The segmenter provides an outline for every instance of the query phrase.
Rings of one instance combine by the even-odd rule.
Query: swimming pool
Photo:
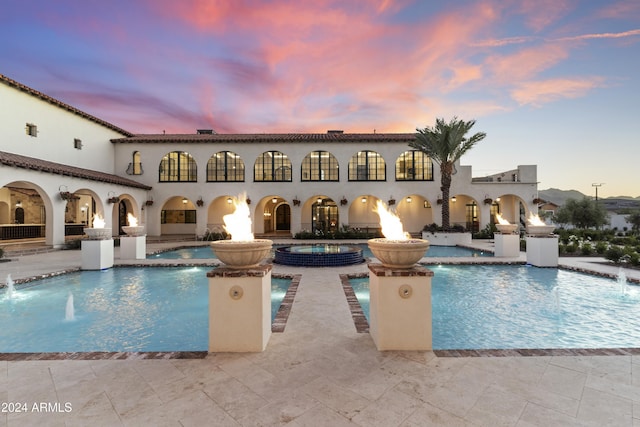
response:
[[[208,279],[205,274],[211,267],[157,267],[153,268],[116,268],[100,271],[82,271],[39,280],[19,286],[10,299],[4,290],[0,292],[0,352],[80,352],[103,351],[208,351]],[[272,278],[272,319],[274,318],[292,279]],[[74,320],[67,320],[67,306],[70,292],[73,296]]]
[[[456,349],[594,348],[640,348],[640,286],[628,285],[624,288],[615,280],[560,269],[525,266],[493,266],[483,265],[449,266],[429,266],[433,270],[432,289],[433,348],[437,350]],[[369,312],[369,299],[368,278],[349,279],[366,316]]]
[[[212,250],[209,246],[196,246],[194,247],[184,248],[148,255],[147,259],[203,259],[216,258]],[[454,246],[431,246],[424,256],[429,257],[491,257],[494,255],[490,252],[462,247]],[[362,256],[366,258],[370,258],[374,256],[369,249],[367,244],[350,244],[347,246],[354,246],[362,249]],[[287,246],[291,246],[295,247],[297,245],[273,245],[274,249]]]

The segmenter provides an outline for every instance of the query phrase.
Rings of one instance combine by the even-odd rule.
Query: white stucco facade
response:
[[[251,200],[254,234],[284,233],[293,235],[302,230],[318,230],[322,209],[330,211],[322,228],[378,228],[378,215],[373,211],[377,199],[387,203],[391,200],[407,231],[418,234],[426,224],[441,223],[440,172],[437,164],[433,164],[432,176],[426,180],[405,180],[396,176],[397,159],[411,149],[407,143],[414,134],[353,134],[334,132],[330,134],[240,135],[197,134],[189,135],[135,135],[48,97],[0,75],[0,154],[0,226],[15,226],[18,203],[25,209],[24,224],[44,223],[47,243],[55,246],[63,244],[70,224],[83,224],[95,213],[103,214],[116,235],[124,212],[134,214],[146,227],[147,235],[178,234],[202,235],[206,232],[221,229],[222,217],[234,209],[227,201],[245,191]],[[492,209],[513,222],[519,222],[523,214],[536,209],[537,169],[534,165],[517,166],[513,171],[473,180],[471,167],[457,164],[450,193],[451,223],[478,230],[484,228],[492,219]],[[220,152],[234,152],[244,165],[244,178],[238,182],[213,181],[207,174],[207,161]],[[283,180],[255,180],[254,165],[264,152],[282,152],[290,163],[290,176]],[[172,152],[187,153],[197,167],[197,175],[185,181],[168,181],[159,174],[163,158]],[[337,173],[333,180],[309,180],[303,162],[313,152],[331,153]],[[363,151],[375,152],[378,162],[385,161],[374,180],[348,174],[351,159]],[[37,126],[37,135],[28,135],[28,124]],[[61,197],[61,191],[74,195],[71,203]],[[25,210],[30,200],[40,203]]]

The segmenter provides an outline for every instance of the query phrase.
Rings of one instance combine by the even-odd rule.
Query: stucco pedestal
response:
[[[248,269],[234,269],[226,267],[219,267],[207,273],[209,280],[209,352],[263,352],[271,336],[271,276],[272,264],[267,264]]]
[[[494,254],[495,257],[518,257],[520,254],[520,236],[516,234],[505,234],[495,233],[494,236],[495,251]]]
[[[379,351],[392,350],[432,350],[432,318],[431,291],[432,271],[420,266],[415,266],[409,269],[396,269],[388,268],[376,263],[368,264],[369,270],[370,304],[370,325],[369,332],[376,346]]]
[[[113,239],[105,239],[101,240],[81,240],[81,270],[101,270],[113,267],[114,261],[114,243]]]
[[[526,236],[526,259],[529,264],[540,267],[557,267],[558,265],[559,250],[558,243],[558,236],[554,235],[546,235],[544,236]]]
[[[146,234],[141,236],[120,236],[120,259],[146,259]]]

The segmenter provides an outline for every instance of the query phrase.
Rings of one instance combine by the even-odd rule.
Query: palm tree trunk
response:
[[[450,197],[449,197],[452,178],[451,169],[450,165],[441,165],[441,188],[443,201],[442,208],[442,227],[445,232],[450,231]]]

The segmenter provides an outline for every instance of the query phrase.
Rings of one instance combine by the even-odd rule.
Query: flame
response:
[[[503,218],[501,214],[500,213],[496,213],[495,217],[499,224],[504,225],[510,225],[509,221]]]
[[[546,224],[545,222],[541,220],[537,214],[533,215],[535,214],[530,213],[528,218],[527,219],[528,224],[532,226],[545,226]]]
[[[100,214],[96,214],[93,219],[93,228],[104,228],[105,226],[105,221],[103,218]]]
[[[378,200],[374,212],[378,213],[382,230],[382,234],[388,239],[393,240],[409,240],[410,235],[403,230],[403,226],[398,216],[394,212],[390,211],[384,203]]]
[[[136,217],[130,213],[128,213],[127,216],[128,225],[133,227],[138,226],[138,221]]]
[[[251,220],[249,207],[246,201],[246,193],[241,193],[233,202],[235,209],[233,213],[223,216],[225,230],[231,235],[231,241],[250,241],[254,240],[254,236],[251,230],[252,221]]]

